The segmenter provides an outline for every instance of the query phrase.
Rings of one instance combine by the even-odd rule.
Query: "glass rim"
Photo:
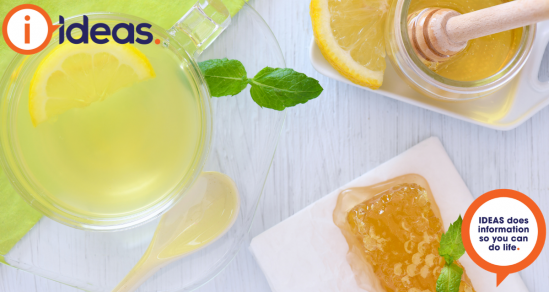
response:
[[[0,130],[0,163],[16,192],[30,205],[44,215],[62,224],[79,229],[93,231],[120,231],[144,224],[158,217],[179,201],[201,173],[209,153],[211,144],[213,117],[209,91],[204,78],[195,60],[174,37],[169,34],[167,30],[151,22],[138,17],[121,13],[103,12],[93,12],[65,18],[65,25],[81,20],[84,15],[88,16],[89,21],[144,22],[151,24],[150,32],[164,40],[162,44],[177,56],[182,63],[186,63],[194,88],[199,96],[198,100],[201,118],[201,131],[196,153],[189,170],[174,189],[166,193],[162,199],[150,206],[135,213],[125,215],[109,217],[104,216],[96,217],[75,213],[65,209],[37,191],[43,189],[30,178],[18,156],[18,147],[14,129],[17,105],[21,97],[20,92],[24,78],[17,78],[26,73],[25,68],[30,65],[29,61],[34,57],[34,62],[39,62],[44,57],[43,53],[55,46],[58,35],[54,34],[51,41],[44,51],[32,56],[28,56],[17,54],[11,61],[0,80]]]
[[[398,0],[395,11],[394,26],[397,45],[403,49],[401,55],[404,59],[403,61],[417,74],[423,79],[434,86],[449,92],[460,94],[477,94],[490,91],[505,84],[517,74],[525,63],[530,53],[536,33],[536,25],[531,25],[523,27],[523,31],[517,51],[511,60],[495,74],[484,79],[472,81],[460,81],[447,78],[436,73],[427,67],[419,58],[414,51],[412,45],[409,40],[407,25],[409,7],[412,0]],[[453,100],[468,100],[478,98],[478,96],[474,96],[467,98],[458,98],[460,99],[438,96],[442,99]]]

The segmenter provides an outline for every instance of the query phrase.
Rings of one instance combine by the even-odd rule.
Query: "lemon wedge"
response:
[[[310,12],[315,39],[323,55],[334,68],[345,77],[354,83],[376,89],[382,85],[384,72],[386,67],[385,58],[385,49],[383,28],[385,16],[389,8],[390,0],[312,0],[310,6]]]
[[[145,80],[155,77],[155,73],[147,57],[136,48],[128,44],[119,44],[112,41],[102,45],[93,43],[76,45],[68,42],[53,49],[40,63],[31,81],[29,96],[29,109],[32,122],[36,126],[50,118],[61,114],[70,109],[86,107],[92,103],[103,100],[120,89]]]

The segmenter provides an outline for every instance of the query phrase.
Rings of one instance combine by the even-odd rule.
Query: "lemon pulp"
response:
[[[312,0],[310,8],[314,34],[317,43],[322,54],[335,69],[348,79],[357,84],[375,89],[381,86],[386,65],[385,58],[385,50],[383,30],[383,23],[390,4],[390,0]]]
[[[45,121],[50,117],[56,116],[72,108],[89,106],[92,102],[100,101],[111,95],[120,89],[155,76],[154,70],[146,57],[136,48],[128,44],[119,44],[111,41],[106,44],[99,44],[91,43],[84,45],[77,45],[67,42],[58,46],[49,53],[38,66],[31,82],[29,98],[29,109],[32,121],[36,125]]]

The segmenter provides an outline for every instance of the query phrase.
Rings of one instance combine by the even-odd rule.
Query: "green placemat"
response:
[[[35,4],[44,9],[50,16],[55,24],[58,20],[58,14],[66,17],[93,12],[118,12],[137,16],[153,22],[167,29],[177,22],[194,4],[197,0],[174,0],[170,1],[148,0],[91,0],[85,1],[63,0],[18,1],[12,0],[0,0],[0,15],[2,22],[9,11],[20,4]],[[26,203],[13,189],[3,171],[0,168],[0,262],[7,264],[2,255],[6,255],[9,251],[40,219],[41,215]],[[15,54],[6,44],[2,36],[0,40],[0,75],[2,75]],[[229,10],[233,17],[241,8],[245,0],[222,0]]]

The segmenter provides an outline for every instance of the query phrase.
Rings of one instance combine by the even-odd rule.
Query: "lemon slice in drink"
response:
[[[385,51],[383,27],[385,16],[389,8],[390,0],[312,0],[310,7],[311,20],[316,41],[323,55],[332,66],[341,74],[354,83],[376,89],[381,86],[386,65],[385,60]]]
[[[76,45],[67,42],[55,48],[41,61],[31,81],[29,97],[29,110],[32,121],[35,126],[70,109],[86,107],[92,103],[103,100],[122,88],[130,86],[135,83],[155,77],[155,73],[147,57],[130,44],[118,44],[111,40],[106,44],[97,44],[93,43]]]

